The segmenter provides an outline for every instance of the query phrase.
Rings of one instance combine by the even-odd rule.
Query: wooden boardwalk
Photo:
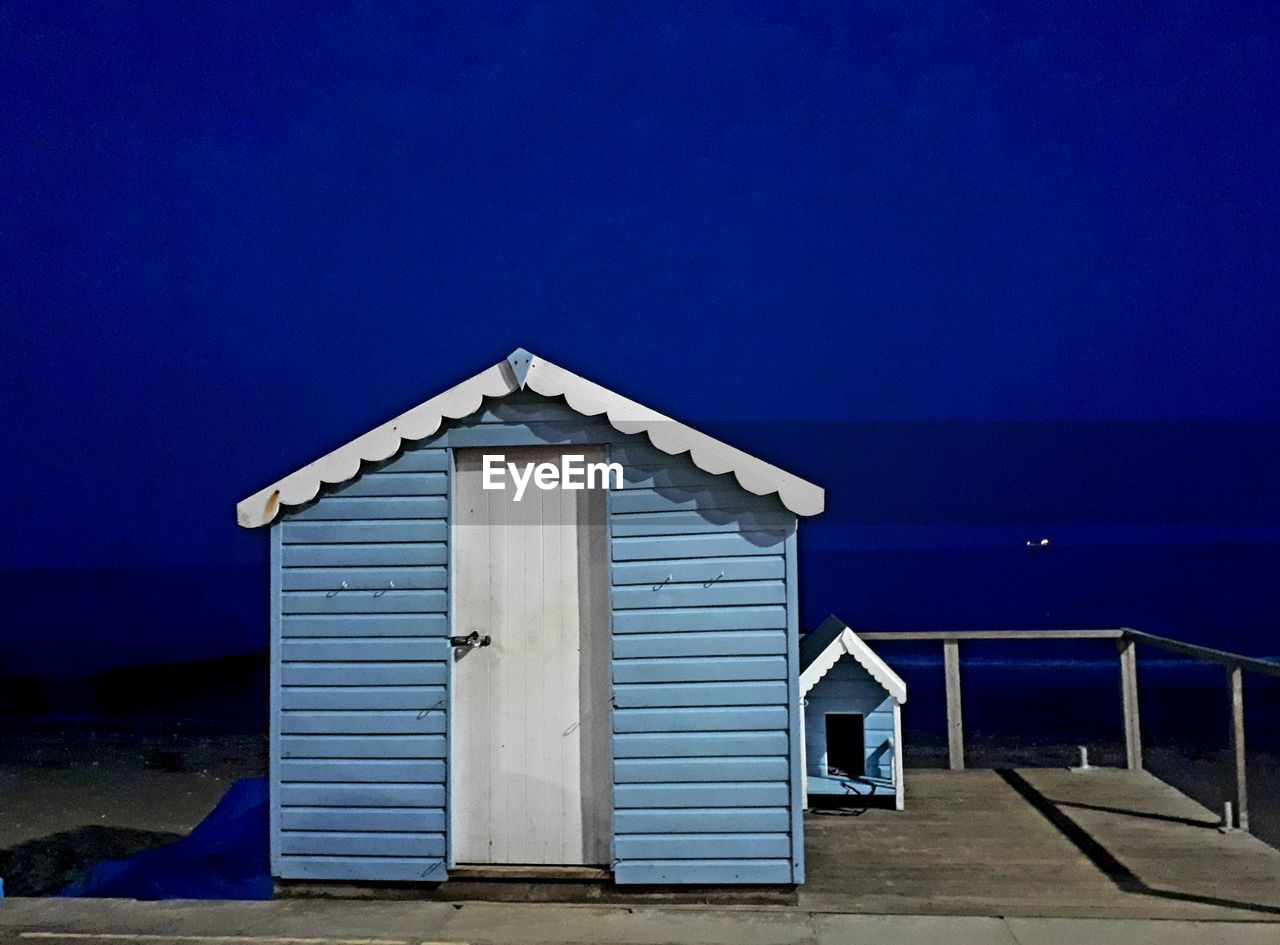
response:
[[[385,889],[290,884],[281,894],[475,901],[553,902],[636,905],[708,905],[824,914],[828,913],[1074,918],[1217,920],[1280,923],[1280,852],[1248,834],[1220,834],[1217,816],[1147,772],[1101,768],[1084,775],[1060,769],[1021,769],[1013,771],[908,769],[906,811],[875,809],[806,814],[807,882],[799,888],[705,887],[619,887],[608,881],[558,882],[473,880],[461,877],[435,888]]]
[[[811,813],[806,818],[807,883],[798,891],[799,906],[809,911],[1004,916],[1125,917],[1280,921],[1280,852],[1248,834],[1218,832],[1219,817],[1146,772],[1103,768],[1084,774],[1059,769],[979,770],[951,771],[916,769],[907,771],[907,810],[870,809],[857,814]]]

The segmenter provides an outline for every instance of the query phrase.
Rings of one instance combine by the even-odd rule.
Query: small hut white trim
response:
[[[906,686],[902,679],[851,630],[834,616],[830,616],[815,633],[821,633],[832,621],[844,627],[802,673],[800,679],[801,696],[805,696],[822,677],[845,655],[851,656],[871,674],[886,690],[898,705],[905,704],[907,696]]]
[[[895,807],[901,811],[904,807],[903,772],[901,722],[901,707],[907,700],[906,684],[854,631],[832,614],[812,634],[819,638],[831,635],[830,641],[801,669],[800,680],[801,705],[803,709],[807,695],[820,680],[845,656],[852,656],[893,699],[894,756],[893,760]],[[803,775],[804,806],[808,808],[808,782],[807,751],[805,747],[805,713],[801,711],[801,768]]]

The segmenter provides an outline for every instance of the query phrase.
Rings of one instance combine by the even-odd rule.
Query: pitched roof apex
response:
[[[530,369],[538,359],[525,348],[518,348],[505,359],[513,371],[517,385],[521,389],[525,388],[528,375]]]
[[[499,399],[523,388],[547,397],[562,397],[570,408],[587,418],[602,415],[619,433],[645,434],[656,449],[669,455],[687,454],[694,465],[713,475],[732,473],[740,487],[756,495],[777,494],[784,507],[801,516],[817,515],[825,508],[825,493],[821,488],[794,475],[699,432],[539,357],[520,347],[503,360],[357,438],[239,502],[236,517],[242,527],[257,527],[273,522],[283,507],[302,505],[314,499],[323,485],[336,485],[358,476],[363,462],[379,462],[393,456],[405,442],[417,442],[435,434],[446,421],[460,419],[478,411],[486,398]]]
[[[800,682],[802,696],[807,694],[843,656],[849,655],[866,670],[898,704],[905,704],[907,696],[907,688],[905,683],[856,633],[837,617],[830,615],[819,628],[810,634],[811,646],[802,645]]]

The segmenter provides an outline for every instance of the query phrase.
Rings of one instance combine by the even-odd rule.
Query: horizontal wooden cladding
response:
[[[759,512],[790,515],[775,495],[758,496],[743,489],[733,481],[710,487],[696,484],[681,486],[665,485],[654,488],[631,488],[615,492],[610,496],[609,509],[612,514],[621,515],[634,513],[691,510],[755,511]]]
[[[881,702],[861,702],[857,700],[836,699],[806,700],[806,717],[815,721],[820,725],[827,714],[857,713],[863,716],[865,726],[869,728],[880,726],[892,726],[894,702],[886,695]]]
[[[694,685],[680,684],[615,684],[614,704],[617,709],[648,707],[707,706],[749,706],[786,705],[788,696],[786,681],[762,682],[711,682]]]
[[[371,472],[384,473],[409,473],[446,472],[449,468],[449,455],[446,449],[416,448],[410,446],[404,453],[375,467]]]
[[[612,557],[615,562],[762,555],[781,555],[784,548],[784,537],[773,531],[729,532],[711,534],[692,534],[638,537],[622,537],[615,531],[611,543]]]
[[[428,613],[447,613],[448,593],[443,590],[418,591],[408,590],[385,590],[384,592],[346,589],[336,591],[284,591],[281,597],[282,614],[287,615],[295,614]]]
[[[870,730],[879,727],[892,728],[892,701],[888,696],[884,696],[882,701],[859,702],[855,700],[839,699],[832,700],[828,699],[807,701],[806,714],[808,718],[817,720],[829,713],[858,713],[863,715],[865,729]]]
[[[284,662],[350,661],[447,660],[450,649],[444,637],[405,637],[341,638],[337,639],[314,637],[285,639],[282,644],[282,654]]]
[[[648,783],[642,782],[618,784],[614,787],[615,807],[620,810],[637,808],[650,809],[737,808],[787,806],[790,802],[790,788],[786,780],[774,782],[694,782]]]
[[[785,832],[790,830],[790,810],[784,806],[771,807],[662,809],[629,809],[617,811],[614,818],[615,834],[743,833],[756,831]]]
[[[282,560],[285,568],[323,567],[337,568],[389,566],[403,568],[421,566],[446,565],[448,561],[448,547],[446,541],[432,542],[402,542],[394,544],[287,544],[282,547]]]
[[[333,498],[401,497],[446,496],[449,491],[448,475],[443,472],[409,473],[367,472],[332,493]]]
[[[281,526],[279,710],[277,747],[278,873],[282,878],[372,881],[444,881],[448,648],[448,453],[444,450],[411,450],[287,515]]]
[[[284,686],[445,686],[448,678],[448,665],[442,661],[411,661],[379,662],[323,662],[307,663],[285,662],[281,668],[281,681]]]
[[[373,856],[357,856],[351,857],[282,855],[279,859],[279,877],[287,879],[341,880],[364,881],[444,881],[447,875],[443,859],[432,859]]]
[[[327,831],[282,831],[280,838],[280,851],[284,854],[355,856],[381,855],[403,857],[442,857],[446,854],[444,833],[410,832],[391,834],[383,832]]]
[[[649,658],[615,659],[613,663],[613,678],[616,683],[642,683],[786,680],[786,658],[782,656],[747,656],[725,655],[716,657],[680,658]]]
[[[673,511],[615,514],[611,515],[611,532],[616,537],[666,536],[715,532],[728,532],[783,531],[795,522],[795,514],[785,511],[730,511],[673,510]]]
[[[614,611],[613,624],[615,633],[697,632],[727,630],[786,629],[787,615],[785,605],[759,605],[755,606],[694,607],[681,607]]]
[[[281,693],[281,706],[282,710],[307,709],[412,709],[421,711],[444,710],[447,705],[445,686],[390,687],[349,687],[329,686],[325,687],[284,687]]]
[[[790,861],[785,859],[742,860],[624,860],[615,865],[615,881],[620,884],[790,884],[792,880]]]
[[[426,808],[404,807],[349,806],[345,807],[286,807],[281,812],[281,827],[285,830],[347,830],[377,832],[428,832],[447,830],[446,816],[442,807]]]
[[[353,736],[333,735],[281,735],[280,740],[281,758],[341,758],[346,759],[369,758],[443,758],[446,754],[446,738],[440,735],[409,735],[398,734]]]
[[[614,641],[613,651],[615,658],[622,659],[649,657],[693,657],[735,654],[743,656],[764,655],[784,655],[787,651],[787,640],[784,630],[756,630],[752,631],[730,631],[635,633],[618,636]]]
[[[704,584],[715,581],[739,581],[781,579],[785,577],[785,561],[779,555],[754,555],[749,556],[696,558],[692,559],[658,559],[647,561],[619,562],[612,565],[611,576],[613,586],[638,585],[656,586],[664,582]]]
[[[810,698],[825,701],[839,701],[847,699],[876,703],[891,699],[884,687],[871,678],[853,680],[837,678],[829,674],[818,682],[812,691]]]
[[[736,606],[768,604],[786,604],[786,588],[783,580],[737,581],[720,580],[709,582],[679,583],[672,581],[653,586],[635,585],[612,588],[611,594],[612,607],[616,610],[682,607]]]
[[[612,742],[615,759],[640,758],[693,758],[708,759],[720,756],[784,756],[788,748],[788,736],[786,730],[774,731],[656,733],[638,733],[616,734]]]
[[[416,808],[443,808],[445,801],[445,789],[442,783],[421,784],[407,783],[297,783],[283,782],[280,789],[282,808],[286,810],[293,808],[380,808],[385,807],[401,809]],[[346,827],[339,825],[328,829],[366,829],[357,827]]]
[[[751,705],[719,708],[695,707],[621,708],[613,712],[614,732],[620,735],[626,733],[715,732],[742,730],[786,730],[789,723],[785,704],[770,706]]]
[[[301,543],[312,544],[336,543],[373,544],[404,543],[434,543],[448,541],[448,523],[442,519],[419,520],[339,521],[285,521],[279,526],[282,530],[282,541],[285,545]]]
[[[417,590],[445,589],[448,585],[448,571],[444,565],[433,566],[327,567],[284,568],[282,574],[282,589],[286,591],[305,590],[340,591]]]
[[[284,615],[281,621],[282,635],[286,641],[313,637],[336,638],[398,637],[439,638],[448,635],[449,628],[447,614],[340,614]]]
[[[359,521],[393,519],[445,519],[448,514],[448,498],[442,495],[403,497],[399,496],[347,497],[343,495],[329,495],[321,498],[310,505],[288,513],[290,523],[329,521]]]
[[[790,835],[786,832],[732,834],[720,833],[694,833],[615,835],[615,854],[619,859],[630,860],[658,859],[663,860],[689,859],[706,860],[733,858],[752,859],[785,858],[790,856]]]
[[[410,710],[380,712],[363,710],[340,711],[296,711],[282,712],[280,718],[280,730],[284,734],[443,734],[446,729],[446,715],[441,711],[426,713]]]
[[[443,783],[446,778],[445,760],[441,759],[396,759],[306,758],[302,759],[285,759],[279,762],[280,777],[286,782],[312,782],[322,784],[346,784],[355,783],[381,785],[405,784],[420,785]]]
[[[787,757],[734,757],[703,758],[622,758],[615,760],[615,780],[617,784],[681,782],[687,784],[702,782],[714,782],[785,781],[790,775]]]

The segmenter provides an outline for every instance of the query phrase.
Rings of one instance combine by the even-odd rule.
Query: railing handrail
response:
[[[1118,639],[1126,634],[1124,628],[1110,629],[1011,630],[997,631],[966,630],[962,631],[855,631],[862,640],[896,641],[904,642],[915,641],[972,640],[1087,639]]]
[[[949,764],[952,769],[964,769],[964,744],[959,645],[962,641],[1031,641],[1109,639],[1115,641],[1118,650],[1127,766],[1140,771],[1143,765],[1135,646],[1139,643],[1194,659],[1217,664],[1226,669],[1230,707],[1230,737],[1234,765],[1235,809],[1228,803],[1224,820],[1226,826],[1249,830],[1246,756],[1244,730],[1243,672],[1248,671],[1280,678],[1280,661],[1257,658],[1147,633],[1129,628],[1017,630],[962,630],[876,631],[858,632],[865,641],[902,642],[942,642],[943,648]]]
[[[1152,634],[1130,628],[1104,628],[1100,629],[1012,630],[964,630],[876,631],[858,632],[859,637],[867,641],[904,642],[974,641],[1120,639],[1126,638],[1185,656],[1272,676],[1280,677],[1280,661],[1248,656]]]
[[[1200,645],[1187,643],[1173,639],[1125,628],[1123,632],[1126,637],[1164,650],[1231,667],[1235,667],[1267,675],[1280,677],[1280,662],[1247,656]]]

